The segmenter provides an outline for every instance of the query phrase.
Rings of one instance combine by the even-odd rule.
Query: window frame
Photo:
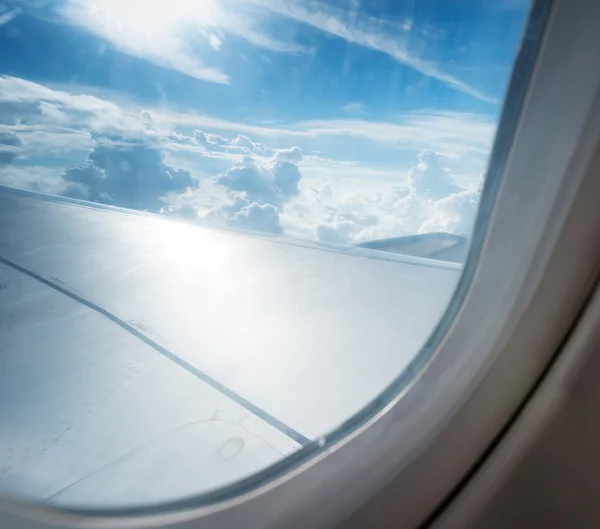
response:
[[[56,527],[123,528],[131,527],[212,528],[331,527],[342,522],[348,527],[364,527],[375,514],[385,512],[377,526],[418,527],[439,508],[502,433],[558,351],[587,302],[598,275],[600,259],[600,208],[594,207],[594,198],[600,195],[600,179],[595,178],[594,153],[600,143],[600,120],[592,113],[600,96],[600,69],[596,68],[600,50],[600,37],[594,24],[600,17],[600,4],[579,0],[539,0],[534,3],[493,148],[470,254],[453,301],[427,344],[407,371],[375,401],[324,440],[222,493],[230,494],[207,505],[206,495],[144,512],[62,510],[0,497],[0,526],[37,529]]]

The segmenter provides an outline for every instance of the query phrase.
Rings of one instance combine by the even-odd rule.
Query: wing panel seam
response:
[[[212,377],[153,340],[128,323],[104,308],[33,272],[5,258],[0,256],[1,263],[57,291],[103,316],[136,338],[140,340],[167,359],[173,362],[197,378],[237,403],[303,447],[311,444],[311,440],[302,434],[243,397]]]

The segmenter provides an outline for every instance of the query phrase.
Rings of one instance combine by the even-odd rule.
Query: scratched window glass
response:
[[[417,354],[448,305],[466,257],[493,138],[529,7],[525,0],[334,0],[0,0],[0,493],[61,506],[111,508],[154,505],[223,491],[249,477],[264,476],[307,447],[319,450],[335,430],[380,395]]]

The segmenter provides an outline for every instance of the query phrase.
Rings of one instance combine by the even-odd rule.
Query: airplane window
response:
[[[324,442],[324,437],[375,399],[414,358],[447,308],[466,258],[496,126],[529,8],[528,1],[361,0],[309,1],[301,0],[0,0],[0,492],[61,507],[120,508],[161,503],[219,490]]]

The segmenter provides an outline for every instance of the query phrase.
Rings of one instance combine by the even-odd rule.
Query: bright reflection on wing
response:
[[[232,285],[230,278],[232,273],[238,274],[244,271],[242,264],[231,259],[229,239],[210,236],[211,231],[202,244],[193,243],[194,239],[199,230],[192,225],[157,222],[148,239],[152,239],[153,251],[161,257],[161,268],[164,268],[164,278],[176,288],[177,284],[190,284],[208,287],[217,294],[225,294],[231,291]]]

